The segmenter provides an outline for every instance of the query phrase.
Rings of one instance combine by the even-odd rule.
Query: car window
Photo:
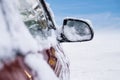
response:
[[[43,6],[43,2],[42,4],[39,0],[29,0],[31,1],[24,0],[20,0],[20,6],[19,10],[23,19],[23,20],[25,24],[25,26],[26,24],[31,33],[34,37],[39,36],[42,38],[46,38],[50,36],[51,36],[51,30],[53,26],[52,21],[48,18],[52,15],[48,15],[49,12],[45,10],[48,8],[45,9],[45,7],[46,5]]]

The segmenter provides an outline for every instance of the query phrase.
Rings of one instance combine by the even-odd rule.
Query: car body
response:
[[[69,63],[69,59],[68,59],[60,45],[60,43],[67,42],[80,42],[92,40],[93,36],[93,31],[90,24],[87,21],[79,19],[69,18],[65,18],[63,22],[63,25],[59,30],[55,22],[51,11],[49,7],[44,0],[10,0],[12,1],[6,0],[1,0],[0,5],[1,3],[1,14],[0,12],[1,18],[2,16],[1,21],[3,22],[1,30],[3,29],[3,32],[5,36],[5,38],[1,38],[0,45],[0,49],[2,49],[3,50],[0,59],[0,66],[1,64],[0,73],[0,80],[69,80],[70,76]],[[19,4],[16,6],[17,2]],[[4,44],[1,43],[4,42]]]

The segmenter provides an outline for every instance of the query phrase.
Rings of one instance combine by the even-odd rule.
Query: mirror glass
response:
[[[77,41],[87,41],[92,39],[93,35],[93,34],[92,30],[90,26],[87,22],[80,20],[69,19],[65,19],[64,21],[63,28],[63,33],[67,40],[70,41],[74,41],[72,42]]]

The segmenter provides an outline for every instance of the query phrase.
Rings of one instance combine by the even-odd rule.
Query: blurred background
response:
[[[71,63],[70,67],[71,71],[71,80],[120,80],[120,37],[120,4],[120,0],[93,0],[95,1],[87,0],[45,0],[48,2],[54,13],[57,24],[61,27],[62,26],[62,22],[65,17],[72,17],[89,19],[92,23],[93,24],[93,28],[95,35],[93,40],[88,42],[74,43],[64,43],[60,45],[62,45],[64,50],[69,58]]]

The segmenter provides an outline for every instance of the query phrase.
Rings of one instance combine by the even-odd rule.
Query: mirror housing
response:
[[[83,20],[69,18],[65,18],[67,19],[64,19],[63,24],[61,36],[61,40],[58,41],[62,42],[78,42],[89,41],[93,39],[94,33],[89,23]]]

